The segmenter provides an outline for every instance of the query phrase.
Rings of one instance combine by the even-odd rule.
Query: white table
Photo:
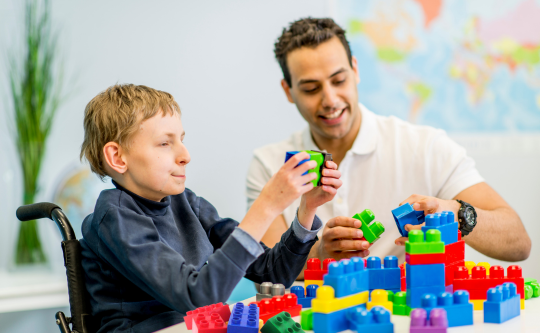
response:
[[[487,332],[507,332],[511,333],[524,332],[540,332],[540,298],[534,298],[525,301],[525,310],[521,310],[521,315],[502,324],[492,324],[483,322],[483,311],[474,311],[474,325],[456,327],[447,329],[449,333],[466,332],[470,333]],[[394,323],[394,333],[409,333],[410,323],[410,316],[405,316],[391,315],[391,322]],[[159,331],[159,333],[193,333],[187,329],[185,323],[181,323]],[[255,301],[255,296],[244,301],[244,305]],[[300,322],[300,316],[293,317],[294,321]],[[306,331],[306,333],[311,333],[314,331]],[[346,332],[353,332],[351,331],[343,331]]]

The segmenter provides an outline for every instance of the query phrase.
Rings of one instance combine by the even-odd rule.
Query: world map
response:
[[[381,115],[394,115],[414,123],[429,125],[453,132],[540,132],[540,0],[383,0],[337,0],[334,7],[335,19],[346,31],[353,55],[357,58],[360,72],[359,99],[367,108]]]

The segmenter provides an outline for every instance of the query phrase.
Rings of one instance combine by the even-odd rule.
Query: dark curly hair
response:
[[[330,18],[323,18],[319,19],[310,17],[298,20],[290,24],[289,28],[284,28],[282,34],[275,44],[274,52],[282,70],[285,81],[291,88],[291,78],[286,59],[288,53],[294,50],[305,46],[310,47],[315,47],[328,40],[334,37],[338,37],[344,47],[348,57],[349,63],[352,68],[352,56],[348,42],[345,37],[345,31]]]

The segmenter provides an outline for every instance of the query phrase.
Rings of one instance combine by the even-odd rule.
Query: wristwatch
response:
[[[473,206],[461,200],[455,200],[461,204],[461,206],[458,212],[459,229],[464,237],[465,236],[472,232],[477,223],[477,214]]]

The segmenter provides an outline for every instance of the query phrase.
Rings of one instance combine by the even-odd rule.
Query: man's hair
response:
[[[345,31],[330,18],[324,18],[320,19],[308,17],[303,19],[298,20],[290,24],[289,28],[284,28],[282,34],[275,44],[274,54],[281,67],[285,81],[291,88],[291,76],[286,62],[287,54],[296,49],[303,47],[315,47],[326,41],[334,37],[338,37],[344,47],[348,57],[349,63],[352,68],[352,57],[349,44],[345,37]]]
[[[115,142],[128,151],[130,138],[136,131],[141,123],[160,112],[164,116],[168,114],[180,113],[179,106],[171,94],[141,85],[125,84],[117,84],[100,93],[89,102],[85,108],[84,125],[84,140],[81,147],[80,159],[86,158],[90,164],[91,170],[103,180],[106,175],[103,147],[109,142]]]

